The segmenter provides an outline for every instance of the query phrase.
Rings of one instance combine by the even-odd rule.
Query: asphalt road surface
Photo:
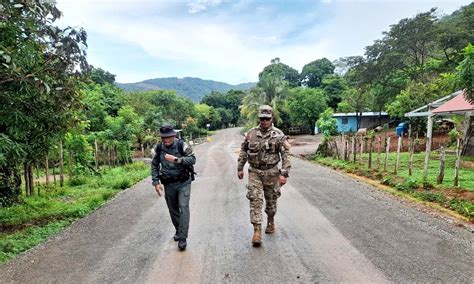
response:
[[[0,268],[0,283],[148,283],[283,282],[456,282],[474,283],[474,234],[465,228],[460,228],[444,220],[418,210],[379,190],[351,179],[332,170],[292,157],[292,168],[288,184],[283,187],[276,218],[277,230],[273,235],[264,235],[262,247],[251,247],[252,226],[249,222],[249,203],[245,196],[246,174],[244,180],[238,180],[236,174],[236,161],[242,137],[237,129],[227,129],[215,135],[212,142],[195,147],[198,177],[192,186],[191,203],[191,222],[187,250],[181,253],[172,239],[174,230],[169,217],[164,199],[157,196],[148,179],[121,193],[113,200],[89,216],[76,222],[70,227],[40,246],[27,252]]]

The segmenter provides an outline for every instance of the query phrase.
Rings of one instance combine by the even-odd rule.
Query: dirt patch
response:
[[[461,168],[472,169],[474,169],[474,162],[472,161],[460,161],[460,164]]]
[[[289,137],[289,141],[291,146],[290,150],[290,154],[294,156],[300,157],[304,159],[308,159],[312,157],[316,151],[322,139],[322,135],[293,135]]]

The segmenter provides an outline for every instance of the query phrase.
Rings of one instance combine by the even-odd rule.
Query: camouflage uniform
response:
[[[246,162],[249,162],[249,177],[247,197],[250,201],[250,218],[252,224],[257,225],[262,224],[262,211],[264,198],[266,203],[265,211],[268,217],[273,218],[277,210],[277,198],[281,196],[279,181],[279,175],[287,177],[290,169],[289,152],[290,145],[286,137],[282,131],[272,126],[266,130],[260,127],[255,127],[248,132],[242,145],[238,161],[238,171],[242,171]],[[282,166],[280,171],[278,168],[278,163],[282,160]]]

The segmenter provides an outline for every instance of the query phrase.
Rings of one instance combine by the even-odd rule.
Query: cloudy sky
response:
[[[439,15],[448,14],[472,1],[465,0],[277,0],[243,0],[235,1],[213,0],[166,1],[161,0],[57,0],[58,7],[64,14],[59,24],[85,28],[88,34],[88,62],[117,75],[117,82],[135,82],[158,77],[196,77],[234,84],[258,80],[258,73],[276,57],[280,57],[282,62],[300,71],[305,64],[323,57],[333,60],[343,56],[362,55],[365,46],[382,37],[382,32],[400,20],[437,6]]]

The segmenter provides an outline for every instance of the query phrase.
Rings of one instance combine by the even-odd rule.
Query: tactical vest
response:
[[[248,156],[248,162],[251,167],[264,170],[271,168],[277,165],[280,160],[280,142],[284,135],[279,129],[273,127],[263,134],[259,128],[255,128],[250,131],[247,138],[248,144],[248,148],[247,152]]]

